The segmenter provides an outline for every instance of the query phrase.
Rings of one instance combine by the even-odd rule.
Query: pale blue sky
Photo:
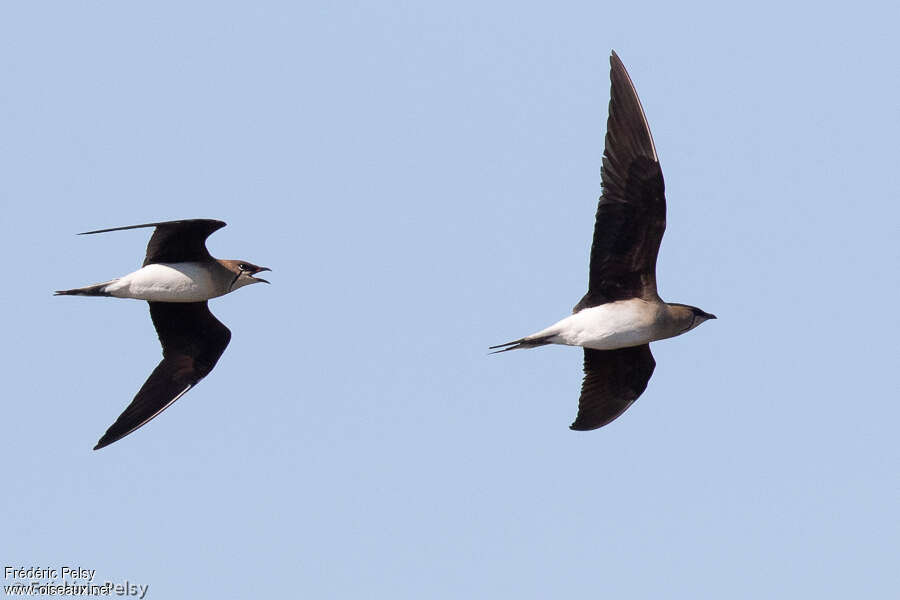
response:
[[[743,3],[522,3],[20,2],[0,8],[0,200],[3,206],[3,427],[2,565],[50,567],[68,564],[97,569],[97,579],[149,584],[148,598],[791,598],[893,598],[898,590],[900,455],[897,442],[898,138],[900,131],[899,11],[887,3]],[[618,51],[642,96],[666,177],[669,213],[658,269],[662,297],[702,307],[720,317],[685,336],[653,345],[658,366],[646,393],[622,418],[598,432],[571,432],[581,378],[581,350],[561,346],[487,357],[487,347],[535,331],[566,315],[584,292],[609,93],[608,54]],[[136,392],[161,355],[144,302],[53,296],[51,291],[105,280],[132,270],[142,261],[148,230],[76,237],[87,229],[190,217],[221,218],[230,224],[209,239],[212,254],[273,267],[272,286],[255,286],[210,303],[234,336],[214,373],[150,425],[100,452],[90,449]]]

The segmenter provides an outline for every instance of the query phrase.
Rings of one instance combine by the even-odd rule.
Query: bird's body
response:
[[[204,263],[192,262],[170,263],[155,263],[147,265],[138,270],[103,284],[80,289],[97,289],[93,292],[85,295],[99,295],[159,302],[200,302],[224,295],[251,282],[247,281],[236,282],[233,288],[231,284],[235,279],[235,273],[218,261]],[[76,290],[66,290],[72,295],[78,295]]]
[[[588,292],[574,308],[573,314],[534,334],[490,348],[500,352],[556,344],[584,347],[584,375],[577,419],[571,427],[578,430],[596,429],[614,420],[643,393],[656,365],[648,343],[683,334],[715,316],[688,305],[663,302],[658,295],[656,283],[656,260],[666,224],[666,207],[663,176],[647,120],[632,82],[619,57],[613,52],[610,60],[611,95],[602,170],[603,193],[598,203],[590,261]]]
[[[685,325],[679,314],[670,309],[665,303],[634,298],[604,304],[583,309],[532,335],[526,336],[525,340],[545,338],[550,343],[584,347],[600,350],[607,350],[640,345],[677,335],[689,327],[690,321]]]
[[[163,359],[149,377],[131,403],[94,447],[99,449],[124,437],[150,421],[187,392],[212,370],[230,341],[231,332],[209,312],[207,300],[224,295],[249,284],[267,281],[253,275],[270,269],[244,261],[215,259],[206,251],[205,240],[211,233],[224,226],[224,222],[204,219],[144,224],[87,232],[89,234],[145,227],[155,227],[142,268],[113,280],[80,288],[57,291],[55,295],[100,296],[135,299],[148,301],[152,320],[163,349]]]
[[[229,291],[220,277],[214,276],[219,269],[193,262],[168,263],[151,264],[118,279],[106,286],[105,291],[114,297],[163,302],[200,302],[223,295]]]

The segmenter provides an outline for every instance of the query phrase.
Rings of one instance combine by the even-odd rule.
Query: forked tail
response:
[[[495,351],[488,354],[492,354],[504,352],[517,349],[526,349],[550,344],[553,342],[547,341],[553,336],[545,336],[537,338],[523,338],[506,343],[490,347],[488,348]],[[503,348],[499,350],[494,350],[498,348]]]

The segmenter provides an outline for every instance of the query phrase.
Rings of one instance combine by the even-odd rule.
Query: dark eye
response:
[[[239,265],[238,266],[241,271],[249,271],[250,269],[247,265],[243,263],[239,263]]]

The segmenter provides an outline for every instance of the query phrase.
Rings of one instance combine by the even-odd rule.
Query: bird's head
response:
[[[699,308],[693,306],[673,303],[669,305],[674,308],[677,313],[679,318],[679,322],[683,321],[686,325],[685,332],[697,327],[702,323],[708,320],[717,318],[714,314],[708,313]]]
[[[229,287],[229,292],[244,286],[256,283],[270,283],[269,281],[254,276],[262,271],[271,271],[266,267],[261,267],[247,261],[239,260],[224,260],[220,261],[233,273],[233,278]]]

